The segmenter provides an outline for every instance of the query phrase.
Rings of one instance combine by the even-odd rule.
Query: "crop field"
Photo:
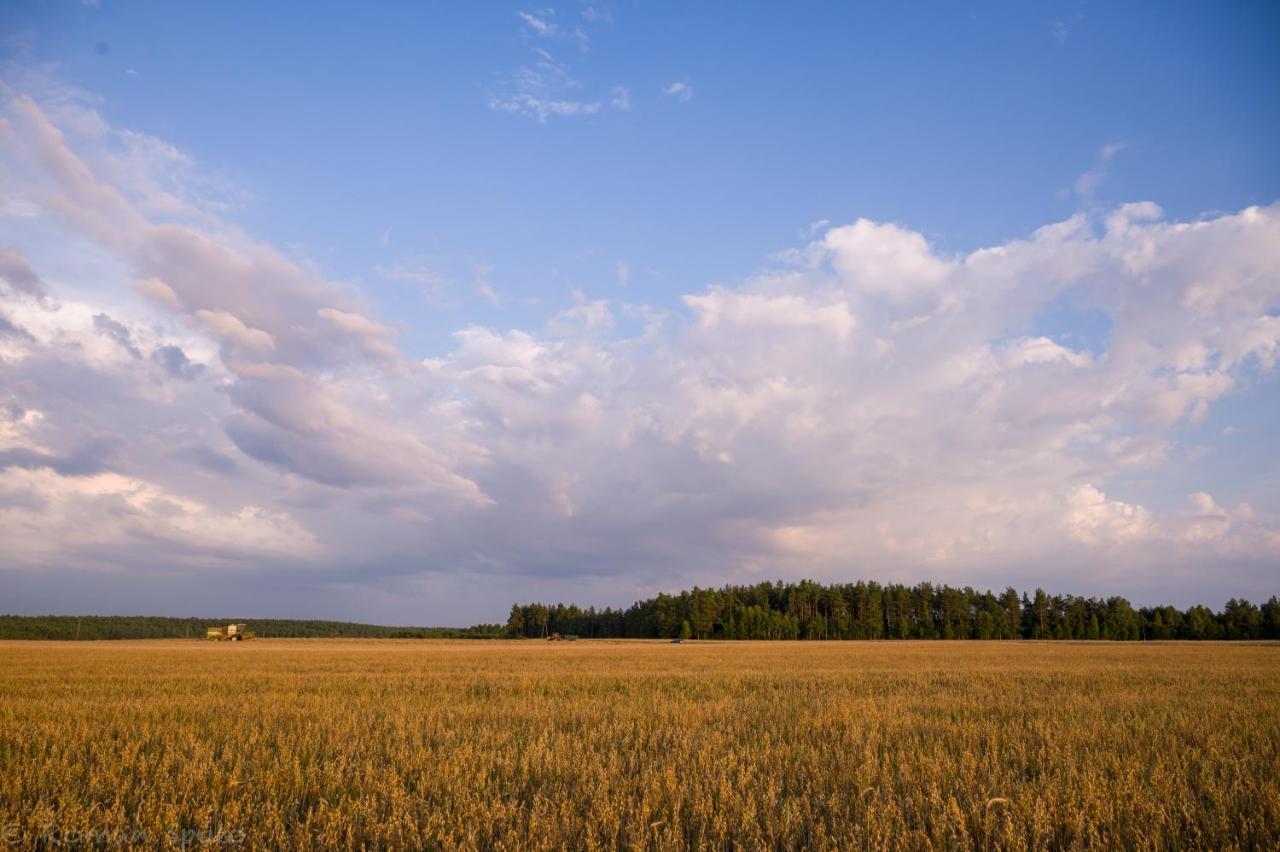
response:
[[[0,842],[22,847],[66,845],[241,845],[247,848],[645,849],[1064,848],[1280,848],[1280,644],[949,642],[889,643],[728,643],[259,640],[240,644],[188,642],[0,643]]]

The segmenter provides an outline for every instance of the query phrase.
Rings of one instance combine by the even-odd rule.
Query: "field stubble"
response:
[[[936,848],[1280,848],[1280,644],[856,643],[755,643],[340,641],[279,640],[228,645],[192,642],[0,643],[0,839],[32,846],[59,837],[129,836],[155,846],[214,838],[255,848]]]

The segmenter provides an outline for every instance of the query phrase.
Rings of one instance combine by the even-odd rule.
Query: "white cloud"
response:
[[[231,227],[196,197],[159,205],[147,163],[119,170],[100,158],[101,120],[15,96],[4,115],[20,145],[0,148],[4,185],[39,208],[32,225],[123,266],[117,290],[74,294],[52,285],[47,305],[10,283],[0,296],[0,459],[7,467],[0,516],[10,567],[146,562],[234,560],[248,571],[280,571],[301,559],[342,582],[384,587],[442,566],[507,593],[539,583],[624,575],[631,586],[668,587],[768,575],[1069,584],[1087,590],[1161,588],[1207,564],[1237,593],[1257,592],[1256,567],[1280,559],[1280,519],[1271,505],[1180,490],[1157,504],[1125,492],[1129,475],[1181,483],[1179,427],[1204,417],[1227,392],[1247,392],[1247,378],[1274,368],[1280,348],[1280,206],[1257,207],[1189,222],[1167,221],[1155,204],[1134,204],[1045,226],[1027,238],[944,257],[916,230],[868,220],[818,228],[775,266],[739,283],[688,293],[675,313],[581,297],[539,332],[471,326],[456,332],[450,351],[424,362],[399,358],[395,330],[349,291]],[[1108,318],[1108,339],[1089,350],[1037,327],[1037,316],[1064,297]],[[137,145],[163,171],[191,167],[160,145]],[[40,280],[40,256],[21,245],[20,281]],[[471,284],[484,299],[502,301],[483,266]],[[641,317],[644,331],[628,338],[618,317]],[[416,271],[386,266],[389,278]]]
[[[338,331],[354,339],[367,355],[372,357],[393,360],[397,358],[398,351],[391,341],[395,335],[394,330],[357,312],[339,310],[334,308],[322,308],[317,311],[317,315]]]
[[[1205,492],[1196,492],[1188,497],[1188,511],[1181,532],[1181,537],[1188,542],[1214,541],[1220,539],[1227,534],[1231,526],[1230,513],[1216,504],[1212,496]],[[1242,512],[1247,516],[1251,511],[1246,505]]]
[[[662,92],[664,96],[670,97],[682,103],[686,103],[692,100],[695,96],[695,92],[692,86],[688,83],[684,81],[676,81],[664,88]]]
[[[820,242],[830,255],[830,261],[846,286],[868,293],[899,297],[924,289],[933,289],[948,275],[949,263],[934,256],[922,235],[891,224],[880,224],[861,218],[855,224],[828,229]]]
[[[1064,524],[1072,536],[1085,543],[1104,545],[1130,542],[1148,537],[1153,534],[1153,522],[1150,514],[1146,509],[1117,500],[1109,500],[1106,495],[1092,485],[1081,485],[1072,490],[1067,497],[1068,512]]]
[[[394,336],[394,331],[390,328],[374,321],[358,313],[343,311],[331,308],[322,308],[317,312],[319,316],[341,331],[357,336],[380,337],[388,338]]]
[[[227,511],[217,510],[197,500],[173,494],[151,483],[113,473],[67,477],[47,468],[31,470],[9,469],[0,481],[0,531],[10,558],[24,563],[51,566],[73,553],[82,565],[115,570],[147,551],[147,559],[168,559],[176,563],[204,565],[226,571],[226,564],[247,563],[266,557],[299,560],[323,558],[325,554],[316,538],[286,512],[247,505]]]
[[[152,277],[136,281],[133,286],[136,291],[170,309],[177,310],[181,308],[181,302],[174,290],[159,278]]]
[[[193,312],[193,317],[216,335],[234,344],[249,350],[256,354],[267,354],[276,348],[274,339],[268,332],[249,326],[237,317],[227,311],[199,309]]]
[[[786,329],[790,333],[796,329],[806,329],[826,333],[836,340],[845,341],[854,330],[856,323],[847,303],[840,301],[824,304],[808,301],[798,296],[787,295],[769,296],[715,288],[704,294],[685,297],[685,302],[694,312],[702,328],[711,331],[726,327],[744,330]]]
[[[548,330],[551,335],[557,337],[599,336],[612,331],[614,327],[613,313],[605,300],[588,301],[582,300],[580,303],[557,313],[548,324]]]
[[[1087,353],[1079,353],[1062,346],[1048,338],[1042,336],[1033,338],[1020,338],[1010,342],[1005,346],[1003,354],[1003,363],[1010,367],[1019,367],[1031,364],[1051,364],[1061,362],[1076,367],[1088,367],[1093,361]]]

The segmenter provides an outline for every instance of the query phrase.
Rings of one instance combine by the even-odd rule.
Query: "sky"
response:
[[[1280,593],[1280,155],[1280,7],[1273,3],[987,3],[909,8],[891,4],[179,4],[16,0],[0,9],[0,611],[300,617],[447,625],[500,621],[515,600],[623,606],[661,591],[778,579],[929,581],[1191,605]]]

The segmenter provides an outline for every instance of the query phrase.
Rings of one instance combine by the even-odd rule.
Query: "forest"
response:
[[[1135,608],[1124,597],[1085,597],[1049,594],[1039,588],[1029,595],[1009,588],[1000,594],[925,582],[912,586],[864,581],[825,585],[808,580],[689,590],[639,601],[627,608],[583,608],[570,604],[513,604],[506,625],[480,624],[469,627],[400,627],[325,620],[209,618],[134,616],[0,615],[0,639],[69,640],[203,638],[206,628],[238,621],[263,638],[347,638],[456,639],[538,638],[558,633],[586,638],[661,638],[777,640],[938,639],[1211,640],[1280,639],[1280,598],[1273,596],[1260,606],[1241,599],[1230,599],[1219,612],[1199,604],[1183,610],[1173,606]]]
[[[1030,595],[1009,588],[1000,593],[926,583],[913,586],[869,582],[823,585],[812,581],[780,582],[659,594],[625,609],[583,609],[574,605],[514,604],[504,632],[509,637],[539,637],[556,633],[591,638],[669,638],[774,640],[927,639],[1222,640],[1280,639],[1280,600],[1274,595],[1261,607],[1240,599],[1229,600],[1220,612],[1199,605],[1183,610],[1170,606],[1134,608],[1126,599],[1051,595],[1038,588]]]
[[[497,638],[503,635],[502,625],[479,625],[463,628],[395,627],[325,620],[214,618],[186,618],[147,616],[34,616],[0,615],[0,639],[73,640],[204,638],[207,627],[224,626],[230,623],[242,623],[261,638]]]

